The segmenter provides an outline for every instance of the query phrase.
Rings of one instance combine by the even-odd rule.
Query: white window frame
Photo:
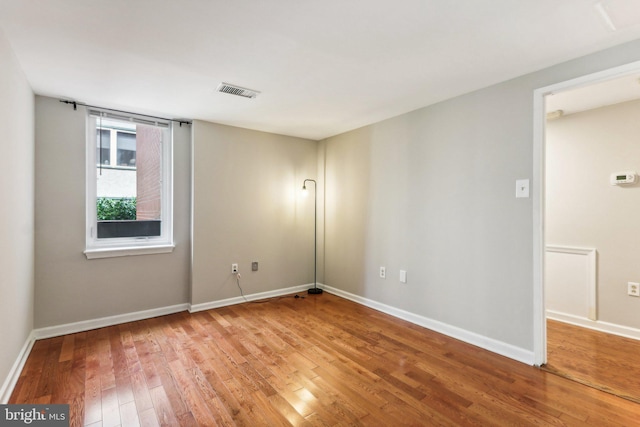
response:
[[[172,252],[175,246],[173,239],[173,135],[171,122],[158,119],[150,119],[145,116],[138,116],[134,114],[116,113],[109,111],[92,108],[87,110],[86,126],[87,130],[86,147],[86,245],[84,253],[88,259],[164,253]],[[148,237],[97,238],[97,171],[99,167],[96,161],[96,133],[98,117],[121,120],[167,128],[167,141],[162,141],[162,170],[161,235]]]

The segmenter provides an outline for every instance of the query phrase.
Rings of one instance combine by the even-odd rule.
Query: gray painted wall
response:
[[[197,121],[194,124],[194,178],[192,304],[200,304],[241,296],[231,270],[231,263],[239,263],[242,289],[245,295],[279,289],[313,282],[313,192],[307,200],[300,197],[304,178],[317,179],[317,142],[308,140]],[[251,272],[251,261],[259,261],[259,271]]]
[[[0,169],[0,323],[2,327],[0,331],[0,386],[2,386],[33,328],[34,260],[34,95],[3,33],[0,30],[0,128],[3,136],[0,140],[0,149],[4,163]],[[9,396],[3,396],[0,389],[0,401]]]
[[[86,110],[80,106],[77,111],[55,99],[36,96],[36,124],[35,237],[35,327],[39,328],[168,306],[189,302],[190,229],[190,126],[174,126],[174,235],[176,247],[173,253],[87,260],[83,253],[85,246],[85,170]]]
[[[627,282],[640,282],[639,254],[640,230],[637,213],[640,209],[640,184],[629,186],[612,186],[609,182],[610,173],[626,171],[640,172],[640,120],[640,101],[633,101],[566,116],[548,122],[546,127],[547,145],[546,237],[548,244],[564,246],[591,247],[598,249],[597,270],[598,320],[640,329],[640,298],[627,296]]]
[[[533,152],[533,90],[640,59],[640,42],[633,42],[462,96],[326,140],[326,213],[325,282],[333,287],[528,350],[533,350],[533,199],[515,199],[515,180],[521,178],[532,178]],[[399,269],[408,270],[408,283],[402,285],[398,279]],[[387,267],[387,279],[378,278],[378,266]]]

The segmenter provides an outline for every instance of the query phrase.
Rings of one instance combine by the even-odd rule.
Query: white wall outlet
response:
[[[640,283],[634,282],[628,282],[628,294],[629,296],[640,297]]]
[[[385,279],[386,277],[386,268],[382,266],[381,265],[379,272],[379,274],[380,278]]]
[[[238,265],[237,263],[233,263],[231,267],[231,270],[232,274],[237,274],[238,272]]]
[[[400,270],[400,274],[399,279],[401,283],[407,283],[407,272],[404,270]]]

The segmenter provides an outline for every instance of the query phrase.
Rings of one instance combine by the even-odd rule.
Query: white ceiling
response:
[[[620,77],[557,93],[548,95],[545,100],[546,102],[546,112],[551,113],[561,110],[563,115],[569,115],[601,107],[639,99],[640,99],[640,74],[634,73]]]
[[[387,118],[640,37],[640,1],[636,0],[181,0],[0,0],[0,26],[11,44],[36,94],[67,98],[101,106],[172,117],[198,119],[318,140]],[[263,92],[253,101],[214,91],[222,81]],[[610,29],[597,11],[601,2],[618,30]]]

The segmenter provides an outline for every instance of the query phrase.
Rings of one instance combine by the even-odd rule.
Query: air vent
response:
[[[253,90],[236,86],[223,82],[218,86],[217,91],[243,97],[252,99],[256,97],[260,92]]]

